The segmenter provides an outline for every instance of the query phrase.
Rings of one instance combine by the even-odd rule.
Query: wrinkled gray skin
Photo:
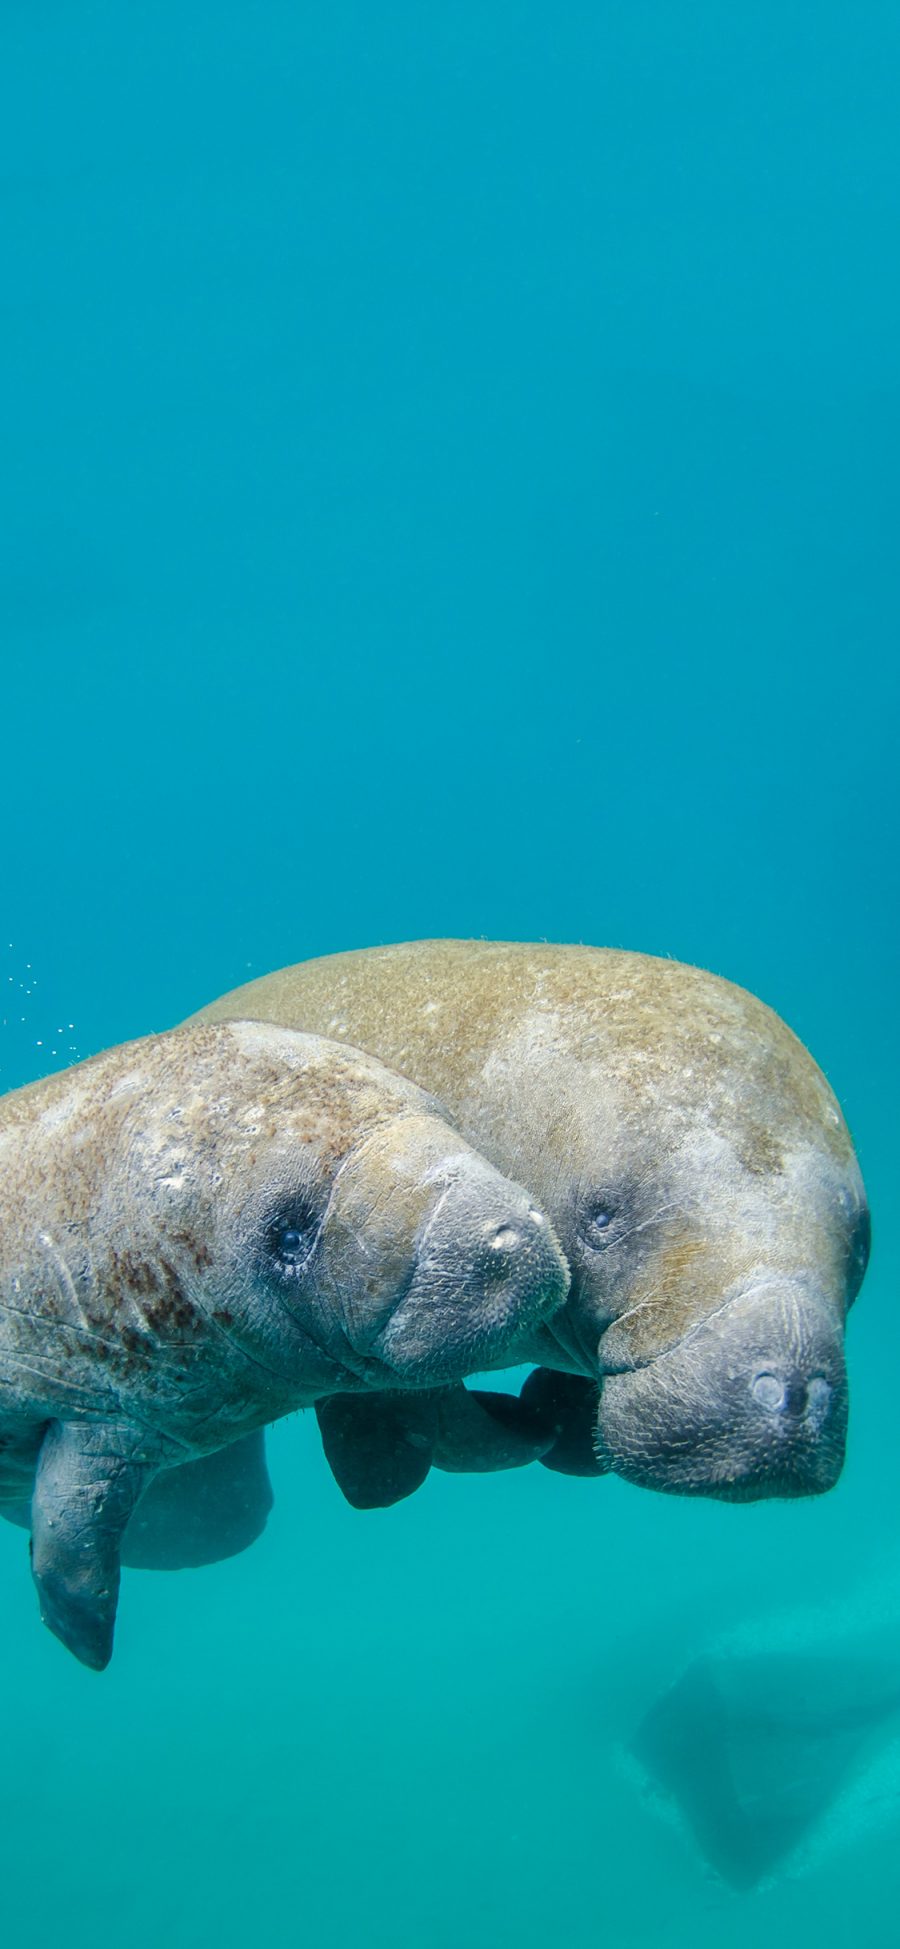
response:
[[[870,1226],[862,1181],[840,1108],[815,1062],[783,1022],[752,995],[703,970],[638,954],[581,947],[436,941],[340,954],[289,968],[238,989],[203,1012],[211,1020],[239,1014],[305,1027],[365,1046],[436,1094],[460,1130],[502,1169],[524,1183],[552,1220],[573,1274],[568,1302],[539,1332],[522,1335],[517,1358],[600,1382],[594,1465],[655,1489],[738,1500],[817,1493],[832,1487],[841,1469],[847,1427],[844,1320],[865,1271]],[[590,1387],[571,1382],[578,1399],[594,1398]],[[566,1446],[566,1409],[556,1423]]]
[[[161,1472],[176,1469],[187,1488],[219,1479],[208,1458],[225,1449],[224,1480],[262,1465],[258,1433],[264,1423],[326,1395],[434,1387],[498,1357],[564,1297],[568,1275],[548,1224],[529,1199],[458,1137],[420,1090],[361,1052],[278,1027],[233,1023],[190,1027],[117,1048],[0,1100],[3,1223],[0,1246],[0,1498],[14,1518],[31,1490],[32,1563],[44,1620],[80,1660],[100,1670],[111,1656],[123,1537],[134,1516],[139,1561],[160,1555],[154,1516],[142,1523],[141,1498]],[[249,1499],[266,1494],[264,1467]]]

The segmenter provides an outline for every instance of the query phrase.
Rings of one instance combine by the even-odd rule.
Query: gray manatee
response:
[[[549,1214],[571,1269],[566,1306],[518,1342],[517,1358],[542,1363],[524,1391],[529,1412],[553,1423],[545,1458],[551,1466],[614,1471],[650,1488],[738,1500],[817,1493],[832,1487],[842,1467],[848,1414],[843,1325],[868,1263],[869,1218],[861,1176],[838,1104],[811,1056],[778,1016],[752,995],[701,969],[635,953],[576,946],[430,941],[331,955],[248,983],[202,1011],[207,1020],[244,1016],[301,1027],[363,1046],[435,1093],[460,1131],[502,1170],[523,1184]],[[338,1474],[352,1470],[352,1406],[328,1402],[320,1419],[342,1421],[329,1449]],[[370,1434],[365,1403],[355,1412],[363,1444]],[[398,1403],[391,1441],[401,1445],[404,1405]],[[381,1499],[375,1469],[368,1501]],[[464,1441],[455,1465],[468,1466]]]
[[[855,1654],[813,1652],[803,1645],[782,1654],[701,1655],[648,1711],[630,1748],[649,1780],[678,1809],[712,1867],[734,1887],[747,1891],[772,1874],[810,1834],[848,1783],[860,1761],[896,1735],[900,1700],[900,1681],[895,1658],[863,1648]]]
[[[436,1387],[499,1357],[564,1298],[568,1274],[549,1225],[529,1199],[451,1130],[423,1091],[359,1051],[269,1024],[198,1025],[118,1047],[0,1100],[0,1164],[4,1189],[0,1268],[0,1499],[15,1519],[29,1493],[33,1569],[45,1622],[86,1665],[102,1669],[111,1655],[123,1538],[135,1518],[138,1559],[171,1561],[162,1485],[142,1532],[141,1500],[161,1472],[177,1470],[188,1499],[217,1483],[216,1451],[227,1450],[223,1477],[230,1494],[236,1472],[260,1468],[259,1432],[266,1422],[326,1395]],[[257,1510],[233,1518],[232,1533],[255,1533]]]

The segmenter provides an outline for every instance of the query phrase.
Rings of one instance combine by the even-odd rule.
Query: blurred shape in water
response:
[[[856,1768],[882,1740],[896,1732],[900,1701],[900,1663],[857,1655],[795,1652],[739,1656],[705,1655],[693,1663],[647,1714],[634,1741],[633,1754],[680,1812],[709,1863],[735,1888],[749,1890],[780,1867],[834,1804]]]

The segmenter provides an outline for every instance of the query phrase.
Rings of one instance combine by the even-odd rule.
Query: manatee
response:
[[[193,1026],[123,1045],[1,1099],[0,1152],[4,1190],[0,1274],[0,1499],[15,1518],[30,1497],[32,1567],[45,1623],[84,1664],[102,1670],[111,1655],[123,1542],[132,1523],[138,1561],[199,1560],[256,1529],[266,1489],[258,1436],[265,1423],[327,1395],[436,1388],[498,1357],[565,1297],[568,1275],[549,1223],[533,1203],[449,1127],[428,1094],[355,1049],[276,1026],[234,1022]],[[170,1533],[163,1488],[142,1518],[142,1498],[164,1471],[179,1475],[180,1534]],[[226,1519],[214,1505],[242,1471],[252,1479],[249,1504]],[[200,1514],[196,1534],[183,1516],[185,1506]],[[212,1539],[202,1510],[212,1497]]]
[[[554,1431],[542,1458],[551,1466],[579,1473],[612,1471],[650,1489],[739,1500],[816,1494],[832,1487],[842,1466],[848,1417],[843,1325],[867,1265],[870,1231],[864,1188],[846,1125],[829,1085],[802,1043],[766,1004],[713,973],[668,960],[607,948],[452,941],[419,942],[332,955],[249,982],[201,1012],[208,1021],[246,1016],[321,1033],[365,1047],[436,1095],[459,1130],[502,1170],[524,1184],[551,1219],[571,1270],[566,1306],[519,1340],[516,1359],[541,1363],[525,1390],[528,1413]],[[378,1442],[372,1440],[372,1403],[357,1408],[373,1500],[378,1500]],[[344,1417],[338,1462],[352,1475],[352,1402],[340,1410],[331,1402],[328,1415]],[[463,1440],[456,1465],[469,1465]]]
[[[895,1735],[900,1702],[900,1673],[895,1659],[804,1650],[794,1652],[700,1656],[647,1712],[630,1749],[653,1784],[679,1812],[711,1866],[734,1887],[747,1891],[769,1876],[803,1843],[839,1796],[854,1770],[879,1743]]]

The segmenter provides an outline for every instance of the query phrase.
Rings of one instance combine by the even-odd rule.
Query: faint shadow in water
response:
[[[827,1825],[833,1830],[849,1788],[900,1732],[900,1662],[881,1641],[874,1652],[863,1636],[855,1648],[837,1640],[833,1652],[823,1647],[820,1629],[817,1643],[772,1650],[711,1652],[695,1660],[647,1712],[630,1747],[643,1772],[681,1817],[708,1862],[732,1887],[748,1891],[771,1876]]]

